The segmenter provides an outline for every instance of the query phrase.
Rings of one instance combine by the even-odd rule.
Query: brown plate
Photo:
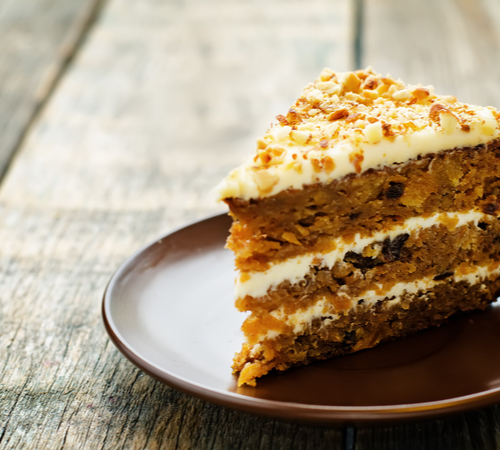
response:
[[[127,260],[113,276],[104,295],[102,311],[106,329],[115,345],[130,361],[155,378],[186,393],[225,406],[250,412],[286,419],[318,423],[377,423],[405,419],[423,419],[485,406],[500,401],[500,305],[498,301],[486,311],[474,313],[453,319],[447,325],[420,333],[407,339],[278,374],[271,374],[259,380],[256,388],[237,388],[230,366],[233,355],[239,348],[243,339],[239,328],[245,316],[233,308],[233,285],[234,273],[231,252],[223,248],[231,220],[223,214],[188,226],[172,233],[146,247]]]

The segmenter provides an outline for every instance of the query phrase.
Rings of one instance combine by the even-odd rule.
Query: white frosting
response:
[[[278,181],[269,193],[262,194],[255,179],[254,163],[252,158],[231,173],[218,187],[218,194],[220,198],[236,197],[246,199],[256,198],[273,195],[290,188],[299,189],[306,185],[317,183],[327,183],[356,171],[350,158],[351,153],[362,149],[364,158],[360,163],[361,173],[371,168],[379,168],[393,164],[405,162],[418,156],[454,148],[473,147],[490,141],[499,136],[499,129],[495,129],[494,135],[484,133],[482,124],[474,124],[469,132],[465,132],[458,128],[450,134],[440,133],[432,129],[420,131],[408,136],[398,136],[392,141],[384,140],[374,144],[363,143],[356,146],[349,141],[339,141],[326,150],[318,150],[310,146],[309,158],[329,156],[335,161],[335,168],[331,173],[321,172],[317,173],[311,164],[302,162],[302,169],[301,174],[287,166],[294,163],[293,155],[294,147],[289,143],[283,159],[283,164],[272,166],[266,170],[271,177],[277,177]],[[497,124],[490,110],[485,110],[484,114],[488,124]]]
[[[400,81],[379,75],[369,69],[360,72],[335,73],[326,69],[317,81],[307,86],[287,117],[278,116],[279,123],[273,125],[258,143],[257,151],[250,159],[232,172],[218,187],[219,199],[232,198],[250,199],[271,196],[289,188],[298,189],[314,183],[328,183],[355,172],[360,173],[372,168],[379,168],[408,161],[418,156],[455,148],[472,147],[489,142],[500,136],[500,129],[494,108],[466,105],[449,96],[435,96],[431,86],[408,86]]]
[[[468,274],[459,274],[446,279],[437,281],[432,277],[423,278],[412,282],[398,283],[385,293],[381,295],[373,291],[368,291],[357,297],[351,299],[351,310],[358,306],[358,301],[363,300],[364,304],[369,306],[374,304],[380,300],[388,299],[385,304],[391,306],[400,303],[401,299],[404,294],[412,294],[433,289],[436,285],[449,282],[451,280],[456,283],[465,281],[471,285],[480,283],[487,279],[500,274],[500,267],[495,269],[491,270],[484,266],[479,266],[472,272]],[[307,328],[315,318],[324,318],[325,325],[338,318],[333,305],[324,298],[319,300],[313,305],[309,307],[298,311],[291,315],[287,315],[283,306],[271,312],[270,315],[290,326],[293,326],[293,332],[298,334]],[[278,331],[270,330],[267,334],[259,336],[258,342],[262,342],[265,339],[273,339],[279,335]]]
[[[302,331],[306,325],[312,322],[316,318],[328,316],[330,321],[338,318],[338,315],[331,311],[332,306],[327,300],[323,298],[308,308],[300,310],[287,316],[284,311],[284,307],[281,307],[271,312],[270,314],[277,319],[283,321],[286,317],[285,323],[290,326],[294,326],[293,332],[298,333]],[[262,336],[262,339],[269,338],[269,331],[267,335]]]
[[[377,232],[370,236],[363,236],[356,234],[352,243],[346,244],[341,237],[333,240],[337,249],[328,253],[314,253],[298,256],[276,264],[264,272],[251,272],[243,274],[244,283],[241,279],[241,274],[236,281],[236,297],[241,298],[248,296],[257,297],[264,296],[269,289],[275,288],[284,281],[288,280],[291,284],[295,284],[302,280],[309,271],[314,260],[319,261],[315,266],[323,268],[332,268],[334,264],[343,260],[347,252],[361,253],[364,248],[376,242],[381,242],[387,238],[393,239],[397,236],[404,233],[415,233],[419,230],[432,227],[453,219],[458,219],[456,228],[470,223],[476,226],[483,220],[489,220],[487,215],[476,211],[466,213],[440,213],[426,218],[420,217],[414,217],[406,220],[404,224],[396,226],[391,229]]]

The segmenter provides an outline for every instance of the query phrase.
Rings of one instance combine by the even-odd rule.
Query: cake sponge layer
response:
[[[457,281],[451,280],[439,283],[430,290],[422,290],[416,293],[403,293],[399,299],[386,298],[371,305],[360,305],[348,313],[337,316],[332,320],[329,315],[317,316],[311,321],[306,330],[299,333],[290,332],[254,345],[244,344],[242,351],[235,357],[233,368],[235,373],[239,373],[238,385],[248,384],[254,386],[256,378],[266,374],[273,369],[281,371],[295,365],[300,365],[373,347],[380,343],[409,335],[433,326],[440,326],[454,313],[486,308],[500,294],[500,280],[495,277],[491,279],[483,279],[472,285],[467,281]]]
[[[235,254],[236,267],[242,272],[265,271],[274,263],[312,252],[322,252],[336,238],[352,239],[357,233],[361,236],[370,235],[377,231],[388,230],[412,217],[425,217],[442,212],[466,213],[476,211],[495,215],[500,209],[497,194],[500,190],[500,179],[492,169],[500,166],[500,142],[496,140],[476,148],[463,148],[437,154],[432,154],[398,165],[347,177],[325,186],[319,184],[306,187],[299,191],[285,191],[275,196],[250,202],[239,199],[226,199],[234,222],[232,226],[228,246]]]
[[[292,366],[351,352],[443,323],[454,312],[485,308],[494,299],[500,287],[500,114],[493,108],[467,105],[450,96],[438,96],[430,86],[411,86],[369,70],[341,73],[325,70],[315,82],[306,87],[292,108],[258,140],[255,154],[226,178],[219,188],[220,198],[227,203],[234,220],[227,246],[233,250],[238,271],[236,307],[250,313],[242,328],[247,341],[235,359],[234,370],[240,373],[239,383],[255,384],[255,379],[273,369],[282,370]]]

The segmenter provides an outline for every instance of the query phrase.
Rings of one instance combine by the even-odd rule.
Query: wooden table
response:
[[[113,347],[103,329],[100,314],[101,297],[109,277],[127,256],[154,238],[180,225],[225,210],[214,202],[210,189],[254,148],[254,142],[278,113],[285,112],[300,90],[327,65],[340,71],[368,65],[413,83],[434,84],[439,92],[457,95],[464,101],[500,107],[500,4],[495,0],[251,0],[108,0],[0,0],[0,171],[3,175],[0,194],[0,449],[126,448],[239,449],[500,449],[500,410],[498,406],[438,420],[373,428],[331,428],[300,425],[253,416],[212,405],[178,392],[141,373]]]

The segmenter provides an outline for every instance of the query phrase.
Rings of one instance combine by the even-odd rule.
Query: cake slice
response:
[[[317,81],[307,86],[293,107],[258,140],[256,153],[219,185],[220,198],[228,204],[233,223],[227,245],[234,251],[237,271],[236,308],[249,314],[242,327],[246,340],[232,367],[239,376],[238,384],[255,385],[255,379],[270,372],[364,349],[438,325],[457,312],[486,308],[500,290],[500,167],[499,114],[494,108],[473,106],[459,102],[455,97],[435,95],[432,86],[412,86],[368,70],[338,74],[325,68]]]

